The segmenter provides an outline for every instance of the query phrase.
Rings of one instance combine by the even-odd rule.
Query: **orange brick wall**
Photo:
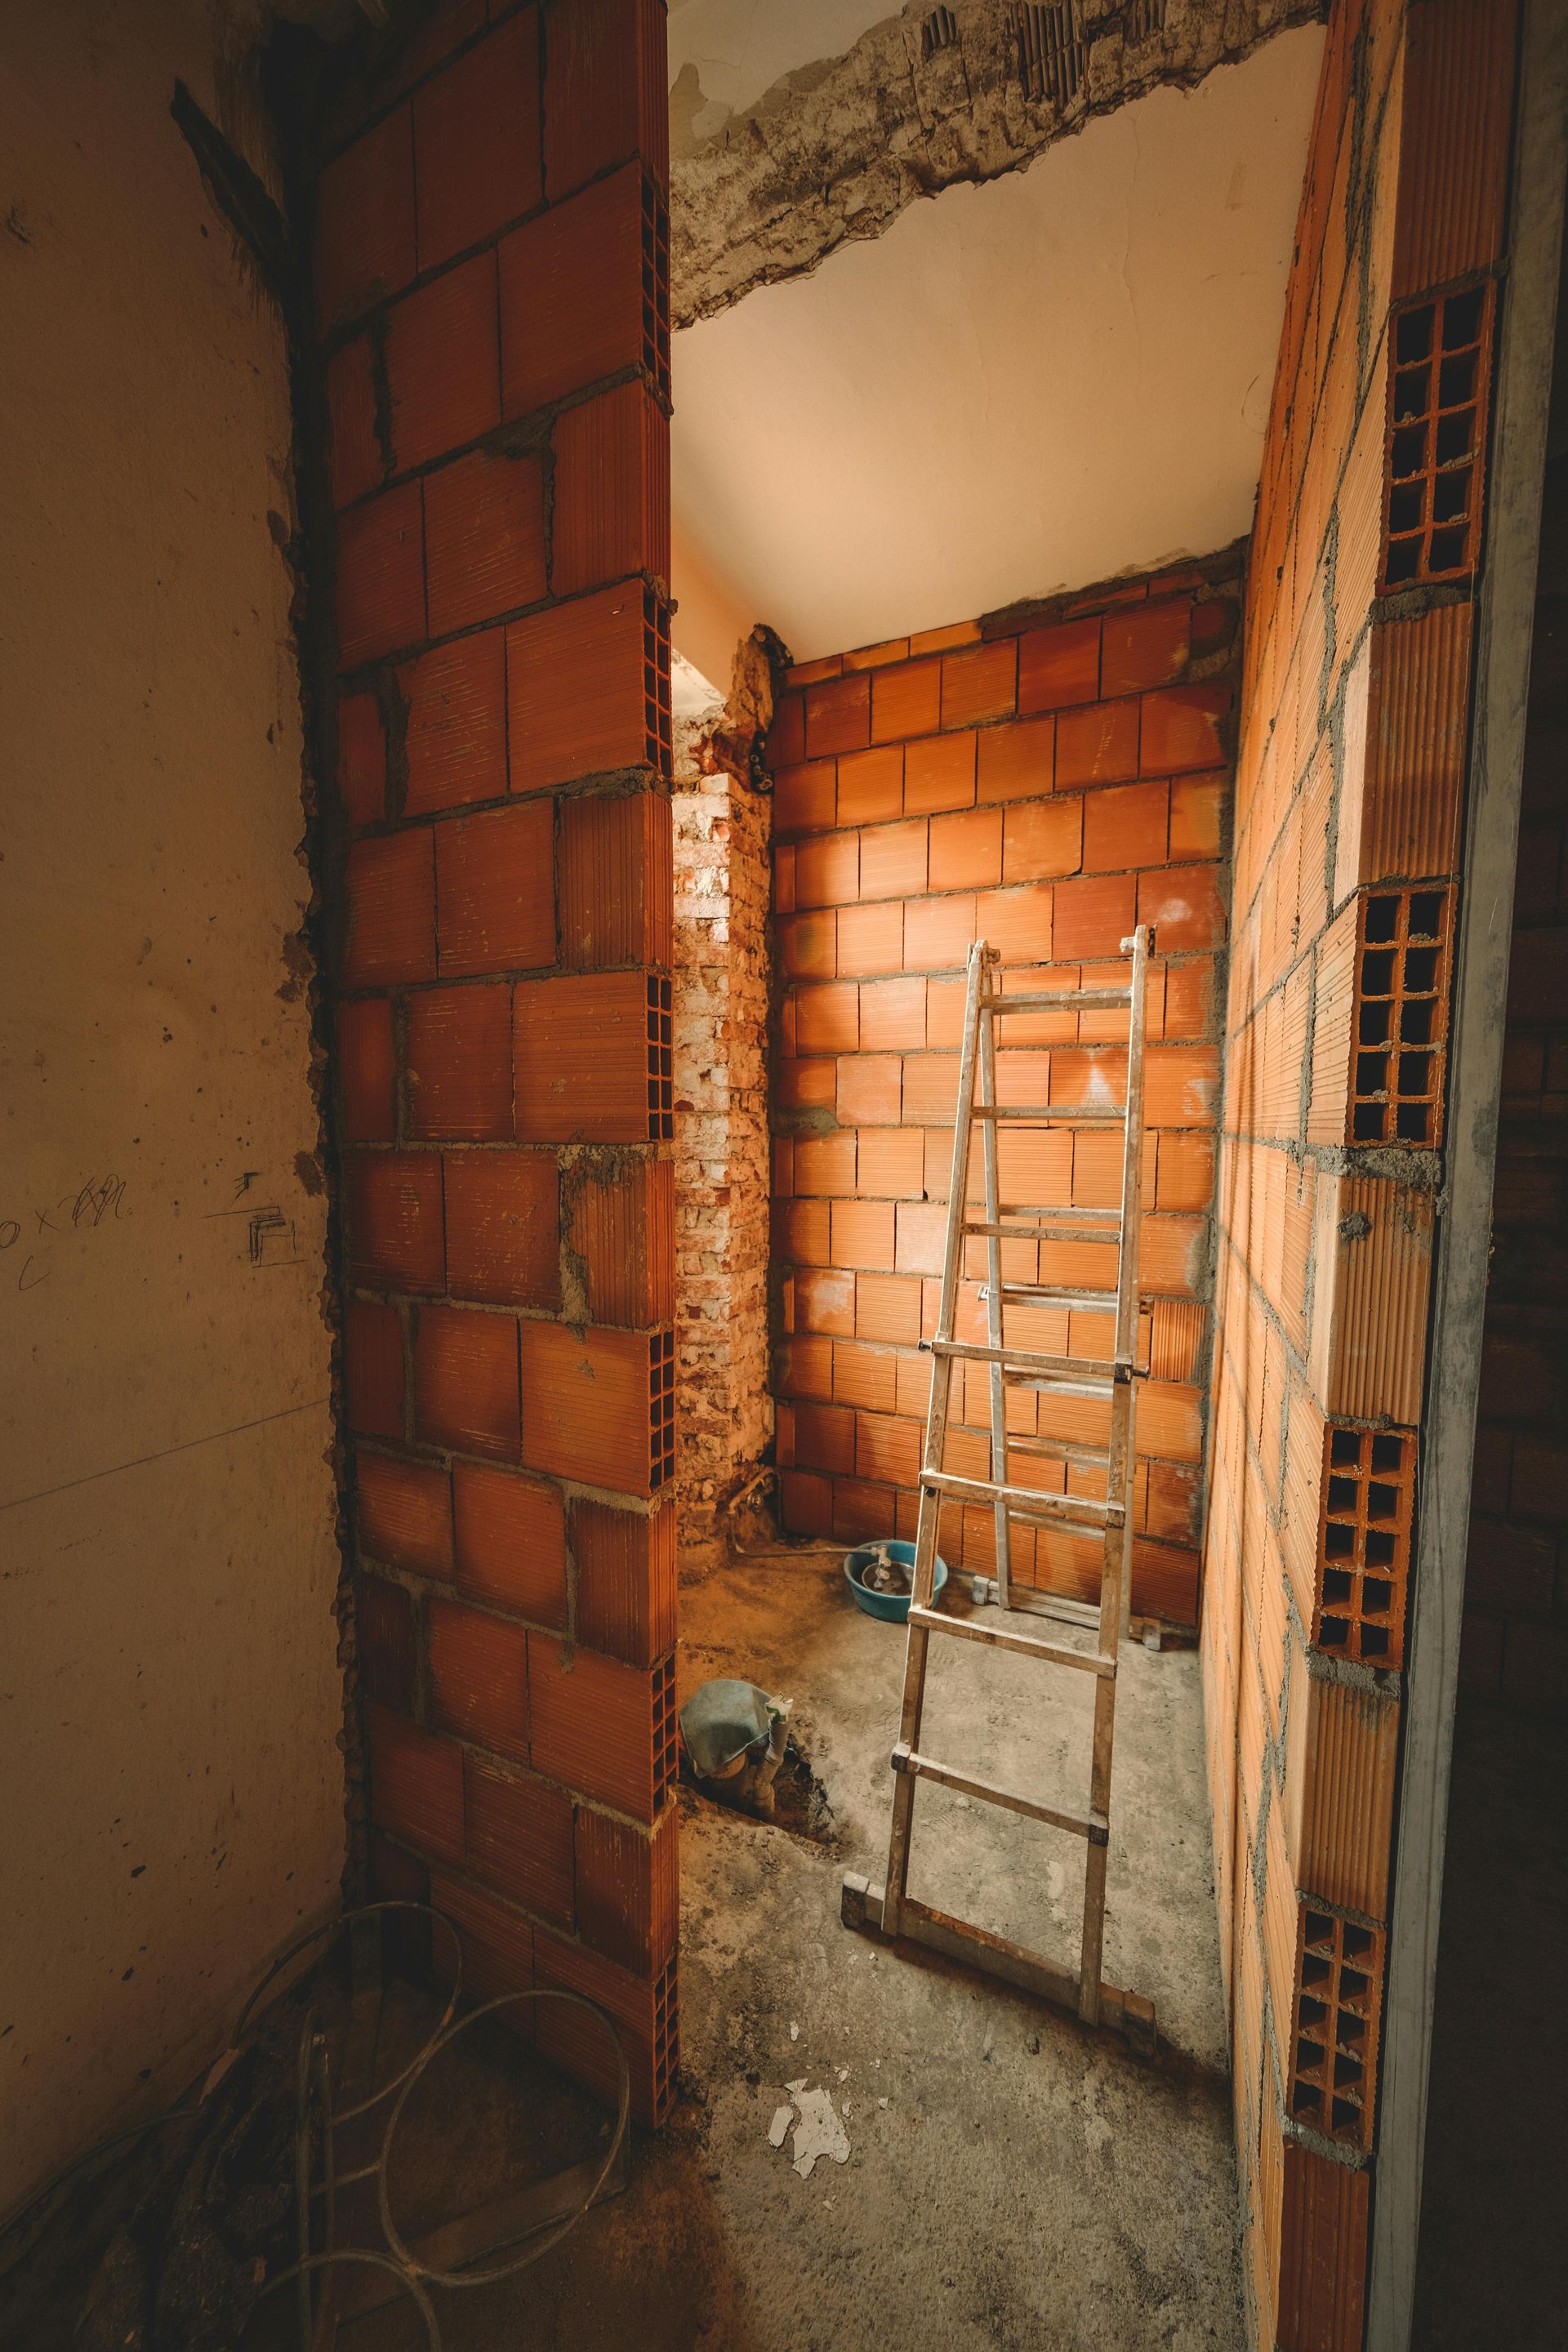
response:
[[[638,2113],[662,2115],[675,2063],[673,1332],[674,1221],[670,1086],[665,20],[657,0],[563,0],[543,8],[467,4],[441,11],[398,61],[342,101],[320,173],[314,282],[325,360],[336,536],[338,921],[336,1105],[342,1156],[345,1360],[361,1693],[366,1701],[374,1881],[384,1894],[426,1893],[461,1925],[467,1983],[483,1995],[540,1984],[578,1988],[612,2011],[626,2039]],[[608,2087],[609,2053],[578,2013],[548,2006],[537,2020],[542,2045]]]
[[[1505,0],[1339,0],[1331,12],[1251,547],[1236,799],[1234,911],[1221,1168],[1213,1469],[1206,1534],[1203,1658],[1215,1852],[1254,2342],[1295,2352],[1353,2352],[1363,2340],[1368,2221],[1376,2172],[1379,2025],[1387,1948],[1391,1846],[1445,1096],[1444,1061],[1470,703],[1472,608],[1480,561],[1497,266],[1503,250],[1516,19]]]
[[[775,780],[775,919],[783,1006],[774,1081],[776,1264],[780,1286],[778,1454],[786,1528],[845,1538],[913,1534],[922,1430],[944,1234],[966,955],[977,935],[1001,949],[1009,986],[1068,989],[1120,971],[1119,944],[1138,919],[1154,924],[1142,1268],[1153,1376],[1140,1392],[1133,1609],[1179,1625],[1196,1624],[1219,1046],[1239,590],[1235,557],[807,664],[793,672],[768,742]],[[997,1059],[1001,1100],[1061,1099],[1125,1069],[1125,1016],[1021,1016]],[[1120,1138],[1018,1131],[1001,1139],[1002,1198],[1104,1207],[1120,1197]],[[1098,1597],[1100,1546],[1069,1531],[1016,1527],[1013,1570],[1022,1581],[1079,1598]],[[1003,1252],[1009,1279],[1114,1284],[1114,1252],[1100,1245],[1011,1244]],[[1093,1446],[1104,1408],[1014,1392],[1012,1427]],[[976,1367],[946,1453],[950,1470],[988,1475],[988,1386]],[[1029,1345],[1109,1356],[1110,1317],[1041,1308]],[[944,1514],[940,1549],[952,1567],[994,1570],[991,1514],[953,1506]],[[984,1339],[983,1242],[971,1242],[959,1336]],[[1067,1467],[1035,1457],[1018,1475],[1061,1486]]]

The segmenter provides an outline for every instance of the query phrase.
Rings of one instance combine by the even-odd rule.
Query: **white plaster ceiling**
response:
[[[755,290],[731,310],[678,333],[673,353],[676,643],[701,670],[727,683],[730,649],[757,619],[772,623],[799,659],[883,639],[1226,544],[1249,529],[1323,36],[1315,26],[1284,34],[1188,90],[1161,89],[1052,146],[1025,171],[910,205],[879,239],[843,246],[807,278]],[[745,107],[832,17],[842,49],[874,18],[872,9],[805,0],[784,12],[796,38],[787,45],[762,0],[689,0],[671,14],[671,79],[696,61],[703,96]]]

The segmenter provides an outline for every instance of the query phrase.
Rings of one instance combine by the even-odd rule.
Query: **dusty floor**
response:
[[[690,2095],[661,2138],[636,2145],[632,2185],[519,2282],[440,2301],[446,2352],[518,2347],[648,2352],[1068,2352],[1239,2347],[1234,2176],[1203,1790],[1196,1657],[1132,1651],[1122,1683],[1107,1969],[1156,2000],[1163,2047],[1151,2065],[1038,2003],[849,1934],[837,1922],[838,1885],[846,1866],[880,1878],[902,1633],[856,1612],[832,1561],[722,1570],[683,1594],[683,1690],[711,1674],[741,1673],[787,1696],[836,1814],[836,1848],[738,1818],[683,1792],[683,2053]],[[1068,1957],[1079,1875],[1065,1838],[923,1789],[917,1808],[914,1888],[929,1899]],[[1059,1735],[1023,1729],[1048,1677],[1028,1662],[956,1643],[944,1645],[929,1721],[934,1750],[1066,1791],[1068,1741],[1086,1754],[1085,1676],[1050,1675],[1050,1690],[1073,1709]],[[411,2222],[474,2204],[508,2180],[510,2062],[475,2061],[463,2086],[435,2103],[398,2172]],[[830,2091],[851,2147],[842,2166],[821,2158],[806,2179],[766,2135],[789,2082]],[[344,2352],[398,2352],[421,2341],[415,2315],[389,2310],[343,2334]]]
[[[663,2134],[635,2137],[629,2188],[511,2281],[435,2295],[444,2352],[1240,2352],[1234,2179],[1205,1803],[1195,1656],[1129,1651],[1121,1685],[1106,1973],[1155,2000],[1162,2048],[1151,2063],[1030,1998],[842,1928],[837,1896],[846,1867],[882,1877],[903,1633],[856,1612],[833,1559],[721,1569],[684,1591],[682,1685],[732,1672],[784,1696],[832,1809],[827,1843],[732,1814],[683,1789],[683,2097]],[[427,2073],[409,2102],[388,2168],[392,2210],[410,2239],[605,2147],[605,2112],[492,2021],[481,2021]],[[1075,1956],[1082,1849],[1058,1833],[922,1786],[917,1801],[911,1888],[926,1899],[1068,1961]],[[954,1641],[936,1653],[925,1745],[983,1774],[1082,1801],[1089,1680]],[[154,2163],[151,2147],[51,2222],[43,2258],[0,2280],[0,2338],[103,2352],[144,2341],[132,2313],[138,2166]],[[848,2152],[802,2175],[767,2132],[791,2085],[830,2096]],[[395,1979],[389,1987],[375,2072],[384,2081],[425,2039],[437,2004]],[[181,2294],[204,2310],[220,2277],[202,2250],[207,2213],[225,2237],[235,2214],[200,2191],[183,2228]],[[414,2307],[395,2302],[341,2328],[340,2352],[401,2352],[428,2341]],[[342,2016],[342,1991],[319,1978],[276,2011],[272,2072],[288,2082],[306,2005]],[[262,2302],[243,2332],[245,2352],[298,2345],[291,2292]],[[277,2106],[265,2175],[288,2179],[287,2127]],[[229,2347],[235,2333],[175,2324],[166,2340]],[[276,2267],[286,2260],[288,2190],[270,2190]],[[339,2242],[377,2243],[373,2224],[349,2215]]]

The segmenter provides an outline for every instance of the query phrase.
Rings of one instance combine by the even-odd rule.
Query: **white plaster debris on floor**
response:
[[[794,2105],[776,2108],[767,2136],[773,2148],[781,2147],[788,2133],[792,2118],[795,2118],[792,2159],[794,2170],[803,2179],[808,2179],[818,2158],[826,2157],[840,2166],[848,2160],[852,2148],[843,2121],[834,2107],[832,2094],[825,2087],[807,2088],[807,2077],[803,2076],[784,2086]],[[847,2069],[839,2072],[841,2081]]]

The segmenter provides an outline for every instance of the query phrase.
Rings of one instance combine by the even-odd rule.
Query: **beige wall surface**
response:
[[[201,0],[65,0],[5,11],[0,40],[0,2210],[100,2132],[168,2094],[210,2051],[259,1962],[333,1899],[343,1843],[328,1336],[321,1316],[324,1218],[297,933],[305,904],[299,690],[280,537],[292,520],[287,376],[280,323],[210,203],[167,109],[176,73],[219,118],[213,16]]]

